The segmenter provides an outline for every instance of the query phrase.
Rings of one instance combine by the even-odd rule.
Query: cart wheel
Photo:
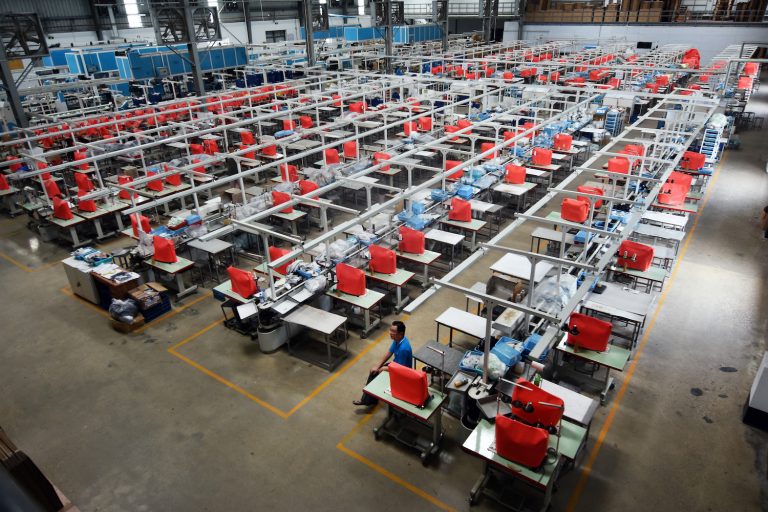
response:
[[[374,437],[376,441],[380,441],[382,436],[383,435],[379,432],[379,428],[374,428],[373,431]]]
[[[468,499],[468,502],[470,506],[473,506],[477,504],[477,495],[471,493]]]
[[[426,452],[422,452],[420,455],[421,460],[422,464],[424,467],[428,466],[429,460],[429,454]]]
[[[610,390],[614,390],[615,388],[615,383],[612,383],[609,387]]]

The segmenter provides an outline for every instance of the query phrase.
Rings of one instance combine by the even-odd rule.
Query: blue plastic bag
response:
[[[463,199],[468,200],[472,198],[474,194],[474,190],[472,186],[466,185],[458,187],[456,192],[459,197]]]

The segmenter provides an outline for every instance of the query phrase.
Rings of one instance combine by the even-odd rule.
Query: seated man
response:
[[[394,361],[402,365],[410,368],[413,364],[412,359],[412,349],[409,341],[405,336],[406,327],[404,323],[400,321],[393,321],[389,330],[390,337],[392,341],[388,351],[378,364],[371,369],[366,384],[370,383],[380,372],[388,370],[387,365],[387,361],[394,355]],[[359,400],[352,401],[355,406],[371,406],[376,404],[378,400],[364,393]]]

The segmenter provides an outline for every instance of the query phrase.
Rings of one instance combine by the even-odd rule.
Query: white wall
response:
[[[598,43],[612,38],[625,40],[630,42],[649,41],[660,44],[688,44],[700,50],[702,62],[706,63],[728,45],[752,41],[765,41],[768,31],[763,27],[723,26],[687,26],[678,24],[656,25],[641,25],[637,24],[619,25],[587,25],[525,24],[523,37],[529,41],[559,39],[580,39],[587,43]],[[517,22],[505,22],[503,42],[517,41]]]

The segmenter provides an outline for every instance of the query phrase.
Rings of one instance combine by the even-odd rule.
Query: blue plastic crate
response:
[[[516,364],[521,361],[523,355],[515,346],[520,342],[510,337],[502,337],[496,344],[490,353],[495,355],[508,367],[514,366]]]
[[[467,361],[468,358],[472,356],[483,356],[483,352],[475,350],[470,350],[465,353],[461,360],[459,364],[460,369],[471,373],[482,374],[482,363],[479,368],[469,364]]]

